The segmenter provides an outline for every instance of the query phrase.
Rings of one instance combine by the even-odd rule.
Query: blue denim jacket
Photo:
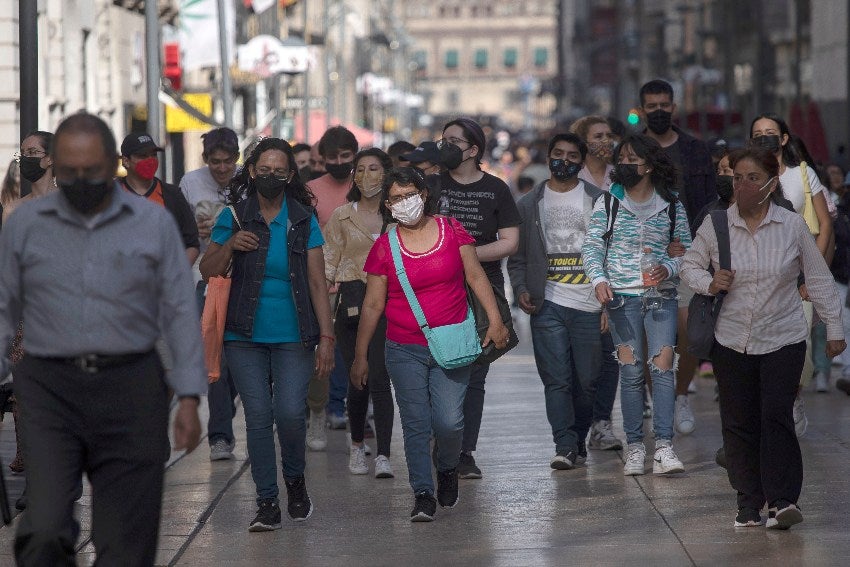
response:
[[[225,330],[252,337],[256,309],[263,280],[271,232],[261,215],[257,195],[252,195],[234,206],[243,230],[255,233],[259,238],[259,246],[255,251],[234,253],[231,285]],[[310,220],[315,210],[287,197],[288,221],[287,244],[293,299],[298,317],[298,327],[302,345],[306,348],[314,348],[318,343],[320,333],[318,319],[314,311],[310,295],[307,261],[308,245],[311,225]]]

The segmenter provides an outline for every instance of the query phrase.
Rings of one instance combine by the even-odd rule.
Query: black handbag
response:
[[[337,304],[334,317],[352,322],[358,320],[366,292],[366,284],[360,280],[354,280],[352,281],[340,282],[337,294]]]
[[[490,364],[518,345],[519,339],[514,328],[511,309],[502,289],[494,285],[492,287],[503,323],[508,328],[508,341],[505,347],[501,349],[497,348],[492,341],[483,349],[476,362],[480,364]],[[485,309],[471,288],[467,285],[468,300],[475,318],[477,333],[482,341],[486,335],[490,323]]]
[[[688,352],[701,359],[709,360],[715,340],[715,326],[726,292],[722,292],[716,296],[695,294],[689,303],[687,325]],[[726,210],[716,210],[710,212],[718,244],[720,269],[731,270],[731,254]]]

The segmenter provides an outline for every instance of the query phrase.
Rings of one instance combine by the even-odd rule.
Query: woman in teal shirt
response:
[[[259,143],[229,186],[229,199],[234,205],[223,210],[212,231],[211,244],[200,266],[204,278],[225,274],[232,264],[232,281],[224,336],[226,356],[234,384],[242,399],[246,422],[248,451],[257,494],[258,514],[249,526],[249,531],[267,531],[281,528],[273,429],[276,424],[282,456],[283,473],[288,495],[288,513],[294,521],[306,520],[313,510],[304,481],[307,387],[314,370],[325,379],[333,366],[333,328],[324,273],[323,240],[312,204],[312,196],[300,180],[290,145],[281,139],[267,138]]]

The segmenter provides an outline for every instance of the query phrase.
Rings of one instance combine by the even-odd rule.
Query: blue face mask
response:
[[[561,159],[553,159],[555,158],[549,160],[549,168],[554,178],[561,181],[565,181],[576,177],[583,167],[583,164]]]

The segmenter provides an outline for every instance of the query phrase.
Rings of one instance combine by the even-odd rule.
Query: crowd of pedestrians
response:
[[[779,115],[754,117],[746,146],[732,151],[723,143],[712,148],[677,127],[672,86],[654,79],[637,93],[645,129],[630,131],[604,116],[584,116],[534,150],[495,146],[477,121],[462,117],[445,124],[438,140],[362,149],[352,131],[331,126],[314,146],[266,137],[241,154],[237,133],[224,127],[203,135],[203,167],[185,174],[177,187],[158,178],[160,145],[144,131],[129,134],[119,148],[105,123],[86,113],[70,116],[52,133],[35,132],[21,141],[18,172],[33,188],[23,199],[4,183],[0,263],[0,339],[13,346],[0,368],[13,374],[19,453],[10,467],[29,483],[15,549],[20,564],[72,562],[77,526],[70,514],[84,471],[93,485],[96,551],[101,559],[150,563],[158,526],[169,398],[176,395],[175,447],[193,449],[199,440],[198,397],[208,397],[210,461],[233,459],[236,398],[242,401],[257,508],[249,532],[280,529],[278,466],[282,470],[290,519],[303,522],[313,514],[305,452],[326,450],[328,429],[348,429],[349,473],[392,479],[399,464],[390,451],[396,403],[401,417],[406,465],[413,494],[412,522],[432,521],[438,506],[454,508],[462,494],[460,479],[483,479],[487,473],[475,460],[490,360],[480,349],[506,349],[511,335],[499,308],[508,283],[517,308],[529,316],[533,351],[554,447],[549,467],[574,470],[592,450],[623,450],[623,475],[646,475],[648,446],[654,475],[675,475],[688,469],[673,447],[675,436],[691,434],[697,425],[688,397],[694,375],[716,376],[723,438],[722,461],[738,500],[734,526],[786,529],[799,522],[803,464],[798,439],[807,428],[802,393],[813,377],[817,392],[829,391],[831,358],[842,356],[844,374],[834,386],[850,394],[850,355],[846,354],[850,177],[835,163],[820,171]],[[229,281],[216,364],[204,381],[199,317],[207,306],[208,280],[225,277]],[[692,355],[688,345],[689,305],[696,294],[722,298],[709,360]],[[440,329],[476,348],[460,362],[448,361],[437,342]],[[619,389],[625,439],[615,436],[611,417]],[[480,305],[489,322],[476,329],[472,304]]]

